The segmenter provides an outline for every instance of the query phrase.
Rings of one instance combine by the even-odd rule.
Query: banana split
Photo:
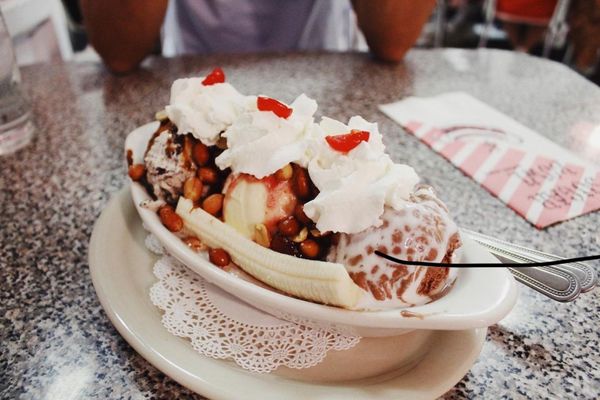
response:
[[[204,78],[176,79],[171,89],[171,100],[159,117],[161,124],[148,144],[143,164],[129,164],[129,176],[143,185],[156,200],[158,215],[165,226],[197,252],[207,252],[211,262],[221,269],[232,263],[262,282],[286,294],[319,303],[357,310],[372,310],[407,307],[431,302],[449,290],[457,275],[453,268],[408,266],[390,262],[376,255],[377,250],[409,261],[453,262],[457,260],[461,244],[457,228],[445,206],[430,187],[419,184],[419,178],[411,167],[393,162],[386,152],[377,125],[355,116],[346,123],[324,117],[316,123],[317,102],[302,94],[289,105],[267,96],[244,96],[226,82],[224,72],[218,68]]]

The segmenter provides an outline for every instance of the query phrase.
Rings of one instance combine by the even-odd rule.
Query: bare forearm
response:
[[[98,52],[108,67],[113,71],[119,73],[127,72],[133,69],[142,61],[145,56],[151,52],[159,38],[160,30],[169,0],[80,0],[84,22],[89,39],[92,45]]]
[[[397,62],[402,59],[405,54],[415,43],[425,23],[429,17],[435,5],[435,0],[352,0],[359,26],[365,36],[367,42],[372,53],[381,60]]]

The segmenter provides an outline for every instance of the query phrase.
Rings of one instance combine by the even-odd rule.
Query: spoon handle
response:
[[[543,252],[523,246],[485,235],[480,233],[467,230],[462,230],[469,236],[478,242],[487,244],[495,247],[500,248],[525,258],[530,262],[536,262],[560,260],[562,258],[555,255]],[[562,264],[551,267],[557,270],[568,272],[576,276],[581,288],[581,292],[586,292],[592,290],[598,283],[598,275],[594,269],[588,264],[581,262],[575,262],[573,263]],[[526,261],[516,261],[519,262],[528,262]]]
[[[523,284],[554,300],[561,302],[566,302],[573,301],[581,293],[582,289],[577,275],[569,270],[553,267],[536,267],[514,268],[507,266],[516,279]],[[498,240],[490,237],[480,237],[482,235],[466,231],[465,233],[480,244],[485,247],[493,254],[499,258],[503,263],[512,264],[524,263],[536,261],[543,261],[548,259],[534,258],[510,247],[506,246]]]

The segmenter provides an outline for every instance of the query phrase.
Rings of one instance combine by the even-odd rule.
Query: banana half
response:
[[[246,272],[261,281],[279,290],[300,298],[324,304],[337,306],[349,309],[355,309],[359,301],[366,292],[353,282],[342,264],[303,259],[279,253],[258,244],[238,233],[235,229],[209,214],[200,208],[194,208],[192,201],[180,196],[177,206],[176,213],[183,219],[185,227],[207,245],[214,248],[222,248],[228,252],[235,263]]]

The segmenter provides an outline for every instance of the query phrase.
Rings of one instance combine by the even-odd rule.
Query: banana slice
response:
[[[302,259],[279,253],[261,246],[238,233],[235,229],[209,214],[200,208],[193,208],[193,202],[180,196],[177,207],[176,212],[183,219],[185,227],[194,233],[206,244],[211,247],[224,249],[228,252],[235,263],[246,272],[263,282],[277,289],[300,298],[326,304],[352,309],[356,307],[359,300],[365,293],[362,289],[353,282],[342,264]]]

